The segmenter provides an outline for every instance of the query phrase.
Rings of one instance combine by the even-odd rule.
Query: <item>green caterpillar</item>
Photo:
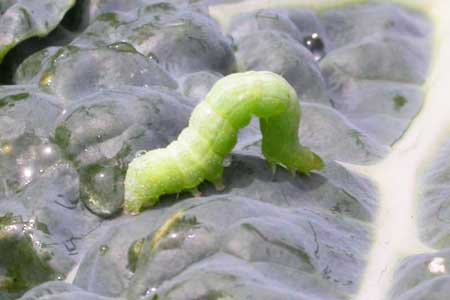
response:
[[[294,173],[297,171],[304,174],[323,168],[323,161],[319,156],[299,144],[298,133],[301,111],[296,92],[284,78],[272,72],[261,71],[232,74],[221,79],[214,85],[204,100],[196,106],[189,120],[189,126],[180,133],[179,137],[165,148],[152,150],[134,159],[129,165],[125,180],[125,202],[124,207],[126,213],[137,214],[143,208],[156,204],[160,196],[189,190],[195,192],[198,185],[206,179],[218,188],[223,187],[222,180],[224,158],[229,154],[236,144],[239,130],[249,124],[253,115],[260,118],[260,126],[262,133],[262,152],[271,166],[281,165]]]

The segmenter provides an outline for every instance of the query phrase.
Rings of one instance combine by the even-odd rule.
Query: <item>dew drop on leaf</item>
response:
[[[30,167],[24,167],[21,173],[22,180],[24,184],[26,184],[30,183],[33,179],[34,170]]]
[[[108,48],[121,52],[126,52],[135,53],[137,52],[135,48],[130,44],[125,42],[118,42],[108,45]]]
[[[318,61],[322,59],[325,54],[325,47],[323,42],[318,33],[314,33],[310,35],[305,37],[304,36],[303,42],[304,46],[312,53],[316,61]]]
[[[56,277],[56,280],[61,281],[63,281],[65,278],[66,277],[62,274],[58,274]]]
[[[152,287],[150,288],[149,288],[145,291],[144,296],[147,296],[155,294],[157,292],[157,288],[156,287]]]
[[[44,150],[42,151],[44,155],[51,155],[53,152],[53,150],[51,146],[46,146],[42,149]]]
[[[102,256],[104,255],[108,252],[109,248],[107,245],[101,245],[99,249],[100,255]]]
[[[41,78],[39,82],[39,85],[43,88],[47,88],[51,86],[53,82],[54,76],[52,73],[46,72]]]
[[[154,62],[159,63],[159,58],[153,53],[151,52],[147,54],[147,57],[151,60],[156,61]]]
[[[428,265],[428,269],[430,273],[435,274],[446,274],[447,272],[447,270],[445,262],[445,258],[441,257],[434,257]]]
[[[12,154],[13,150],[13,146],[10,144],[4,144],[0,149],[0,154],[8,155]]]
[[[196,237],[195,233],[191,232],[190,231],[187,235],[187,236],[188,239],[192,239]]]

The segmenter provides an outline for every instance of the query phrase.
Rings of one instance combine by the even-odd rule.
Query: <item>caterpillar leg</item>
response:
[[[124,213],[126,214],[133,215],[137,215],[147,206],[137,201],[133,202],[127,201],[125,201],[124,206]],[[148,203],[153,203],[150,205],[146,205],[148,206],[146,207],[151,206],[159,201],[159,198],[155,198],[157,199],[152,199],[148,200],[151,201]]]
[[[301,175],[309,177],[311,174],[309,171],[298,171]]]
[[[294,169],[289,169],[289,172],[292,178],[295,178],[296,176],[296,170]]]
[[[269,162],[269,165],[271,169],[272,173],[272,177],[274,177],[276,173],[277,169],[277,164],[273,162]]]
[[[199,188],[195,187],[190,189],[189,188],[188,192],[191,193],[192,196],[196,198],[200,198],[202,195],[202,193],[197,189]]]
[[[213,181],[214,188],[215,186],[216,191],[223,191],[225,189],[225,185],[224,185],[222,180],[214,182]]]
[[[278,167],[276,163],[275,162],[267,161],[269,166],[271,170],[271,181],[274,181],[275,180],[275,176],[277,171],[277,167]]]

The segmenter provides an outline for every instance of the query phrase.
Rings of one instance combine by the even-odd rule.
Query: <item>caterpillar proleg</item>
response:
[[[191,115],[188,126],[179,134],[178,138],[166,147],[149,151],[133,160],[129,165],[125,180],[125,212],[135,214],[143,208],[156,204],[161,196],[195,189],[199,184],[206,180],[217,186],[222,186],[223,162],[226,156],[231,152],[237,141],[238,131],[249,124],[253,115],[259,118],[262,135],[262,153],[271,166],[281,165],[292,172],[307,174],[311,171],[323,169],[323,162],[320,157],[299,143],[298,132],[301,113],[299,101],[293,87],[283,78],[275,73],[264,71],[251,71],[227,76],[217,81],[203,101],[196,106]]]

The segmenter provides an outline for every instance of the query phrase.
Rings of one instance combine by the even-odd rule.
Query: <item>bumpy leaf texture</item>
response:
[[[63,0],[59,1],[47,0],[40,1],[26,0],[8,0],[0,2],[0,63],[6,54],[15,46],[26,39],[36,36],[40,37],[45,36],[55,28],[60,22],[65,14],[74,4],[76,0]]]
[[[0,73],[7,67],[11,74],[0,74],[0,80],[11,84],[0,86],[0,299],[46,300],[53,299],[150,299],[192,300],[197,299],[444,300],[450,292],[450,207],[449,122],[444,103],[446,66],[450,68],[450,60],[435,48],[450,49],[443,37],[450,27],[441,14],[449,7],[445,0],[362,3],[341,0],[223,1],[181,0],[19,1],[9,0],[0,2]],[[255,122],[241,132],[238,144],[226,162],[224,191],[217,191],[207,183],[200,186],[203,196],[197,199],[187,194],[165,196],[157,206],[134,217],[122,215],[123,183],[128,163],[145,150],[167,146],[186,125],[191,111],[218,79],[229,74],[248,70],[270,70],[283,76],[292,84],[301,99],[302,115],[299,139],[325,160],[325,169],[310,176],[293,177],[282,169],[273,174],[260,153],[261,136]],[[49,35],[38,42],[24,39]]]

